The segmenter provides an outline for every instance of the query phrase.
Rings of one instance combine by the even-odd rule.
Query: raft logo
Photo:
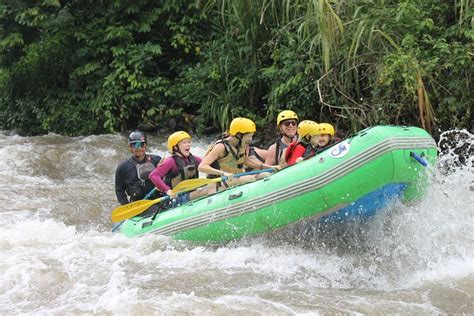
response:
[[[330,155],[331,157],[336,158],[341,158],[343,157],[349,152],[350,148],[350,143],[348,142],[343,142],[338,144],[331,150]]]

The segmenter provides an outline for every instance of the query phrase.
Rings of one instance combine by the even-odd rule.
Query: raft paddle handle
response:
[[[240,191],[240,192],[233,194],[229,195],[228,200],[232,200],[240,197],[243,195],[243,191]]]

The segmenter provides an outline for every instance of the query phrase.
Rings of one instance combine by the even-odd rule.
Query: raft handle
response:
[[[229,195],[228,199],[231,200],[241,197],[243,195],[243,191],[241,191],[238,193]]]
[[[145,222],[142,224],[142,228],[144,228],[152,225],[153,223],[153,221],[148,221],[146,222]]]
[[[410,152],[410,156],[412,157],[423,166],[426,167],[428,165],[427,161],[423,158],[425,155],[423,152],[419,155],[413,152]]]

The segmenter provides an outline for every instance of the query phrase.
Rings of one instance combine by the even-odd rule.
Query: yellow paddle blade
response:
[[[196,178],[198,179],[191,179],[182,181],[176,185],[176,187],[172,189],[172,194],[177,194],[183,192],[191,191],[198,188],[208,184],[211,183],[216,183],[222,181],[222,178],[208,179]]]
[[[164,197],[153,200],[141,200],[137,201],[124,205],[118,207],[112,210],[112,222],[119,222],[135,216],[140,214],[146,210],[153,205],[162,201],[168,199],[168,197]]]

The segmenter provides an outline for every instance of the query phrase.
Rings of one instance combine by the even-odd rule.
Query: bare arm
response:
[[[251,157],[246,156],[245,159],[244,164],[249,167],[255,169],[263,169],[272,168],[272,165],[266,164],[267,163],[262,163],[258,160]]]
[[[266,160],[268,150],[263,149],[259,148],[255,148],[255,152],[262,158],[265,160]]]
[[[265,164],[269,165],[273,165],[274,163],[274,159],[276,147],[276,144],[273,144],[268,148],[265,159]]]
[[[221,176],[225,175],[225,172],[221,170],[213,168],[211,165],[215,161],[219,159],[219,157],[223,156],[225,149],[224,144],[220,143],[216,145],[212,148],[212,149],[203,159],[199,165],[198,169],[200,172],[208,174]]]

